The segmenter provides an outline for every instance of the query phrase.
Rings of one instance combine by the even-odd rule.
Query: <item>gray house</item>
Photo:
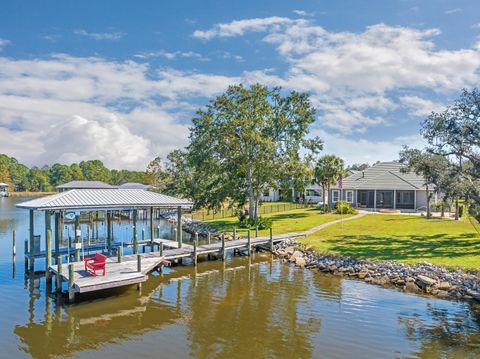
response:
[[[373,210],[382,209],[396,209],[408,212],[408,211],[425,210],[427,203],[427,196],[424,178],[413,173],[402,173],[401,169],[403,165],[398,162],[380,162],[364,170],[356,172],[343,179],[342,190],[337,185],[331,187],[329,195],[329,205],[334,206],[337,201],[345,201],[357,208]],[[430,192],[434,192],[434,187],[429,187]],[[433,200],[436,204],[437,198],[436,193]]]

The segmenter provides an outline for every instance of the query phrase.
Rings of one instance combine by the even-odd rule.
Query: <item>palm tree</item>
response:
[[[319,159],[315,168],[315,178],[316,182],[320,184],[322,188],[323,196],[323,200],[324,206],[326,203],[326,192],[330,192],[330,186],[336,183],[341,176],[343,175],[344,171],[344,160],[334,155],[324,155]]]

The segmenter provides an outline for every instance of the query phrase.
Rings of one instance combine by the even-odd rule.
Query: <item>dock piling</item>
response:
[[[256,226],[255,231],[255,237],[258,237],[258,228],[259,230],[258,226]]]
[[[159,243],[159,256],[162,257],[163,255],[163,243]]]
[[[221,236],[221,247],[222,261],[225,261],[226,257],[225,239],[225,235],[223,233]]]
[[[251,231],[252,230],[248,229],[247,238],[247,253],[249,257],[251,254]]]
[[[69,299],[69,303],[73,303],[75,299],[74,280],[74,264],[72,263],[70,263],[68,267],[69,267],[69,288],[68,293]]]
[[[198,262],[197,254],[198,238],[198,232],[196,232],[195,235],[195,237],[193,245],[193,257],[194,265],[197,266]]]
[[[76,262],[80,261],[81,245],[81,239],[80,220],[80,216],[77,214],[75,217],[75,260]]]
[[[271,226],[270,228],[270,235],[269,239],[270,249],[273,254],[274,249],[273,236],[273,230]]]
[[[237,237],[236,232],[236,227],[234,227],[233,230],[233,240],[234,240],[238,239],[235,237]]]
[[[123,251],[123,247],[121,246],[120,245],[117,249],[117,255],[118,263],[121,263],[122,261]]]
[[[16,261],[16,232],[17,231],[13,230],[12,235],[12,252],[13,260]]]
[[[141,255],[139,254],[137,254],[137,272],[141,272]]]
[[[57,255],[56,260],[57,267],[56,286],[56,291],[60,293],[62,290],[62,259],[60,255]]]

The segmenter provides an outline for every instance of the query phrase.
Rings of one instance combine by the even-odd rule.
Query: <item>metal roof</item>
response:
[[[370,167],[366,168],[365,170],[354,173],[343,179],[343,188],[345,189],[374,190],[372,189],[413,190],[425,188],[425,181],[423,177],[419,176],[412,172],[408,173],[402,173],[401,170],[404,166],[398,162],[379,162]],[[331,188],[338,188],[338,186],[334,186]]]
[[[125,183],[123,184],[118,186],[118,188],[123,189],[138,189],[147,190],[152,187],[151,186],[140,183]]]
[[[68,191],[35,199],[17,204],[17,207],[22,208],[38,210],[81,210],[88,209],[92,210],[97,209],[125,209],[155,207],[164,208],[175,208],[179,206],[184,208],[188,208],[192,207],[193,203],[189,201],[165,195],[159,193],[136,189],[75,189]]]
[[[58,186],[55,188],[60,189],[114,189],[118,187],[102,182],[103,181],[84,181],[76,180]]]

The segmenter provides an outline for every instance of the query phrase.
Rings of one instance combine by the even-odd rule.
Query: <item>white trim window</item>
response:
[[[332,203],[337,203],[340,199],[340,191],[338,190],[332,190]]]
[[[353,191],[351,190],[347,190],[346,193],[346,202],[349,203],[353,203]]]

